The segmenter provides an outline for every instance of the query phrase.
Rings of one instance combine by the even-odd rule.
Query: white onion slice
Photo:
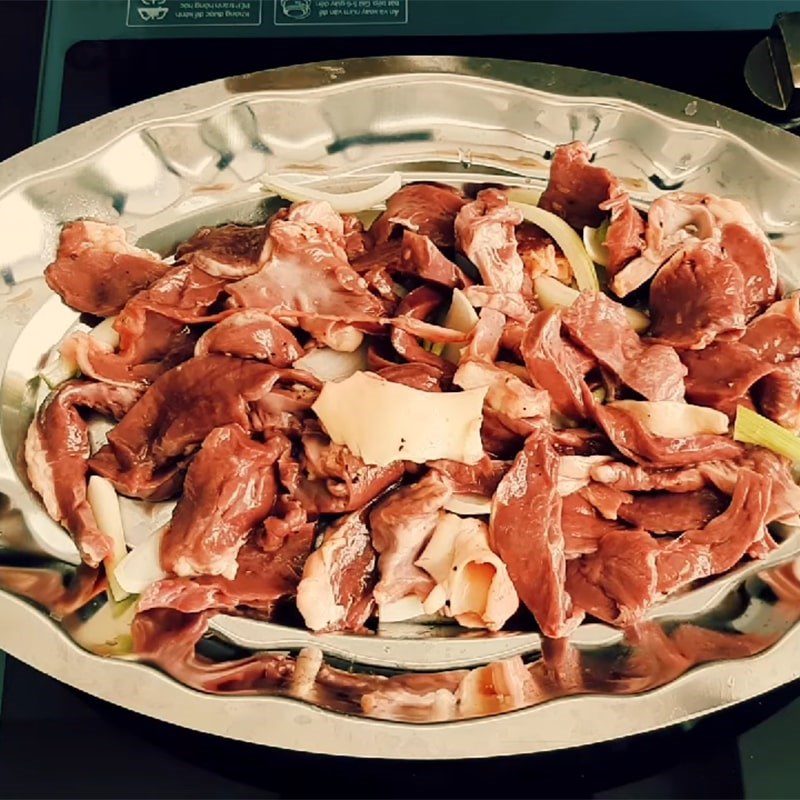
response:
[[[581,295],[579,291],[567,286],[551,276],[541,275],[534,280],[534,289],[538,300],[543,309],[549,309],[557,306],[568,307]],[[623,307],[627,319],[632,328],[638,333],[644,332],[650,326],[650,319],[643,313],[633,308]]]
[[[366,348],[363,344],[352,352],[337,351],[326,347],[320,347],[310,351],[295,361],[293,367],[307,371],[321,381],[336,381],[345,379],[357,372],[366,370],[367,366],[366,357]]]
[[[652,435],[669,438],[682,438],[706,434],[714,434],[721,435],[727,433],[729,425],[728,417],[721,412],[711,408],[675,401],[648,401],[620,400],[608,404],[608,408],[615,408],[623,411],[639,421]]]
[[[40,371],[40,376],[51,389],[55,389],[60,384],[78,375],[80,370],[76,361],[59,353],[55,359]],[[119,345],[119,335],[113,326],[117,316],[112,316],[105,319],[87,333],[90,337],[96,340],[109,352],[113,352]],[[59,348],[55,348],[56,353]]]
[[[115,577],[115,571],[117,567],[127,556],[127,550],[117,494],[112,484],[107,479],[93,474],[89,479],[87,490],[87,499],[100,531],[109,537],[113,543],[112,553],[104,560],[110,589],[113,599],[117,602],[124,600],[129,594],[118,582]]]
[[[609,264],[609,254],[604,242],[608,231],[608,224],[604,222],[599,228],[593,228],[587,225],[583,229],[583,243],[588,254],[594,263],[607,268]]]
[[[444,321],[444,327],[466,333],[470,333],[478,321],[478,316],[473,307],[462,291],[458,289],[453,289],[451,304]],[[454,364],[458,365],[465,345],[449,343],[444,346],[442,353],[444,358]]]
[[[491,511],[491,499],[480,494],[464,493],[457,493],[452,495],[444,505],[443,509],[458,515],[465,516],[474,516],[489,515]]]
[[[114,572],[115,579],[124,590],[132,594],[138,594],[145,590],[149,585],[165,577],[167,573],[161,568],[160,555],[161,542],[165,527],[154,532],[137,547],[131,551],[117,566]]]
[[[329,192],[298,184],[278,177],[266,176],[262,177],[262,185],[282,197],[293,202],[310,200],[328,202],[334,210],[340,213],[356,213],[383,202],[402,187],[402,179],[400,173],[394,172],[379,183],[368,188],[351,192]]]
[[[594,264],[577,233],[562,219],[556,215],[535,206],[524,203],[512,202],[511,204],[522,212],[524,219],[538,226],[551,236],[559,246],[570,264],[579,290],[584,291],[598,291],[600,287]]]
[[[509,201],[526,204],[533,206],[537,206],[541,197],[542,190],[529,187],[511,187],[505,191]]]

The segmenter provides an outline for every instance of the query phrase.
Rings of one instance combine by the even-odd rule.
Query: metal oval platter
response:
[[[435,180],[458,184],[492,181],[536,189],[544,185],[553,146],[575,139],[585,140],[599,163],[623,177],[634,199],[645,205],[666,189],[714,192],[743,199],[774,242],[787,290],[800,285],[793,267],[800,262],[800,140],[758,121],[687,96],[629,80],[547,65],[472,59],[419,57],[358,60],[293,67],[199,85],[137,104],[61,134],[0,164],[0,426],[0,648],[67,684],[135,711],[190,728],[246,741],[321,753],[394,758],[460,758],[536,752],[597,742],[667,726],[753,697],[800,675],[800,569],[798,536],[790,529],[768,561],[756,562],[659,606],[633,632],[584,624],[560,654],[562,663],[578,664],[579,683],[552,676],[547,689],[448,720],[420,713],[402,721],[386,719],[358,702],[338,707],[310,689],[232,693],[202,691],[135,659],[102,627],[102,606],[57,621],[28,597],[37,573],[71,570],[78,556],[66,534],[46,516],[19,465],[19,451],[28,422],[43,393],[36,375],[49,350],[78,320],[45,286],[41,272],[54,255],[60,223],[80,217],[120,221],[134,241],[167,255],[200,225],[261,221],[275,205],[258,180],[266,173],[336,191],[363,187],[396,170],[407,180]],[[320,647],[327,667],[341,675],[385,676],[469,669],[517,656],[535,670],[544,646],[536,634],[508,632],[498,635],[468,633],[452,626],[386,625],[374,636],[315,635],[296,628],[220,615],[212,620],[209,638],[231,653],[294,657],[302,647]]]

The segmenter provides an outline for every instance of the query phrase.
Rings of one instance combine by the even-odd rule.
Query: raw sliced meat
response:
[[[771,486],[771,501],[766,523],[777,521],[794,525],[800,524],[800,488],[795,481],[788,460],[768,450],[758,447],[748,447],[740,458],[733,461],[715,461],[702,464],[699,469],[704,478],[718,489],[728,495],[732,495],[738,478],[738,473],[741,468],[749,469],[770,480]]]
[[[404,186],[387,201],[387,208],[373,223],[369,231],[378,245],[388,241],[396,232],[398,228],[409,230],[422,236],[428,236],[437,247],[449,248],[453,246],[455,240],[454,227],[456,216],[466,200],[458,190],[452,187],[440,184],[415,183]]]
[[[743,330],[747,320],[743,298],[745,289],[741,270],[712,242],[697,245],[691,249],[681,249],[661,268],[651,284],[649,304],[652,322],[649,333],[654,339],[682,350],[703,349],[720,335]]]
[[[615,275],[629,262],[640,255],[644,248],[645,223],[640,212],[633,207],[627,194],[623,193],[604,203],[601,208],[611,211],[610,223],[606,233],[604,244],[608,254],[608,270],[611,275]],[[617,294],[623,297],[627,292]],[[612,280],[612,289],[616,284]]]
[[[764,313],[750,322],[740,340],[741,343],[750,347],[757,353],[758,357],[774,364],[780,363],[800,356],[800,293],[770,305]]]
[[[548,184],[539,201],[539,206],[563,218],[573,227],[579,229],[588,226],[596,227],[603,221],[604,215],[600,205],[623,191],[617,178],[607,169],[594,166],[590,163],[590,152],[584,143],[576,141],[571,143],[557,147],[552,160]]]
[[[612,531],[601,538],[596,553],[572,561],[568,564],[566,584],[576,606],[602,621],[621,626],[629,625],[636,622],[652,604],[657,597],[659,573],[657,563],[661,547],[645,530]]]
[[[733,418],[738,405],[752,406],[750,391],[757,382],[775,369],[774,365],[758,356],[755,350],[740,341],[729,342],[714,342],[701,350],[691,350],[682,352],[682,360],[688,371],[685,379],[687,400],[692,403],[709,406],[718,410]]]
[[[357,216],[350,214],[342,214],[344,243],[345,251],[350,262],[364,255],[374,248],[374,240],[371,234],[365,230],[363,222]]]
[[[599,292],[583,292],[563,314],[563,323],[572,338],[596,358],[599,363],[612,372],[625,384],[649,400],[682,400],[684,395],[684,377],[686,370],[675,351],[669,346],[648,343],[640,338],[630,326],[624,312],[624,307]]]
[[[252,530],[264,521],[276,498],[276,483],[273,465],[281,454],[290,446],[288,441],[277,436],[264,444],[252,441],[239,425],[233,424],[217,428],[209,433],[187,471],[182,493],[161,543],[161,564],[166,571],[180,576],[217,575],[235,576],[237,553]]]
[[[769,478],[742,467],[738,472],[736,485],[728,508],[702,529],[688,530],[675,540],[663,547],[658,557],[658,591],[668,593],[695,580],[724,572],[732,568],[745,554],[753,543],[764,535],[764,529],[770,506],[771,483]]]
[[[701,489],[707,482],[697,467],[672,470],[659,470],[615,461],[592,466],[590,472],[592,480],[606,484],[622,491],[639,492],[664,491],[678,493],[692,492]]]
[[[596,420],[612,442],[624,455],[640,464],[662,468],[683,467],[713,460],[734,458],[742,454],[743,447],[726,436],[709,434],[703,434],[680,438],[671,438],[656,436],[645,429],[641,422],[623,410],[618,408],[596,405],[594,412]]]
[[[200,356],[217,353],[244,358],[252,358],[265,361],[277,367],[290,367],[294,361],[303,355],[303,349],[292,332],[262,309],[246,309],[235,312],[213,326],[198,340],[194,355]]]
[[[160,608],[170,608],[186,614],[195,614],[208,610],[230,610],[239,607],[256,610],[267,617],[271,614],[277,601],[295,594],[306,559],[313,543],[314,525],[303,526],[271,550],[260,545],[255,534],[239,549],[235,577],[230,579],[220,575],[205,575],[195,578],[166,578],[151,585],[141,594],[138,605],[138,613]]]
[[[744,284],[745,314],[749,318],[775,300],[778,286],[775,258],[768,240],[764,233],[749,219],[749,225],[738,222],[729,222],[722,227],[721,238],[721,246],[727,257],[735,263],[742,273]]]
[[[600,540],[607,534],[614,531],[626,531],[627,527],[621,523],[603,518],[592,504],[582,495],[576,492],[563,498],[562,504],[561,523],[565,545],[565,557],[569,559],[596,552],[598,548]]]
[[[579,494],[593,506],[604,519],[615,521],[622,516],[621,509],[632,501],[632,496],[628,493],[598,482],[589,481],[587,485],[579,490]]]
[[[391,344],[400,356],[410,362],[432,366],[447,374],[452,375],[454,368],[452,364],[441,357],[423,348],[416,336],[396,325],[391,332]],[[399,304],[396,311],[396,321],[404,317],[423,321],[435,312],[444,302],[444,296],[431,286],[420,286],[408,294]]]
[[[176,260],[194,265],[213,276],[238,279],[254,273],[260,269],[262,253],[267,239],[268,230],[266,225],[248,226],[233,224],[228,224],[211,228],[201,228],[188,240],[180,245],[175,254]]]
[[[568,284],[572,281],[572,269],[570,263],[552,237],[537,226],[527,221],[523,221],[515,230],[518,252],[522,261],[525,273],[525,285],[522,293],[527,297],[531,297],[533,293],[532,280],[541,275],[550,275],[562,282]]]
[[[529,437],[510,469],[502,479],[493,498],[490,528],[490,545],[505,563],[520,598],[534,615],[544,635],[555,637],[567,636],[580,622],[583,614],[573,607],[572,601],[564,586],[566,570],[564,533],[561,528],[562,501],[557,489],[558,457],[545,436],[534,434]]]
[[[341,219],[326,203],[302,203],[294,206],[287,219],[275,219],[270,226],[263,264],[260,271],[225,287],[238,307],[263,309],[283,321],[296,321],[321,343],[338,350],[352,351],[360,344],[363,337],[350,323],[376,321],[383,312],[383,305],[370,291],[365,281],[350,267],[343,245],[343,227]]]
[[[509,204],[505,194],[495,189],[485,189],[479,193],[475,200],[463,206],[454,222],[458,247],[478,269],[485,284],[491,288],[506,292],[520,292],[523,285],[524,267],[518,251],[514,230],[522,221],[522,213]]]
[[[289,458],[282,460],[279,466],[281,481],[290,493],[296,498],[307,513],[315,515],[323,513],[341,513],[359,510],[401,479],[404,473],[403,463],[399,461],[384,467],[367,465],[344,445],[333,444],[327,437],[320,434],[306,434],[301,437],[303,452],[300,459]]]
[[[112,543],[108,536],[100,531],[86,496],[90,445],[87,425],[78,413],[79,408],[90,409],[118,419],[127,413],[140,396],[140,392],[132,388],[80,381],[69,381],[51,394],[38,412],[28,431],[25,442],[24,455],[31,486],[41,496],[48,514],[68,530],[75,542],[85,563],[96,567],[112,550]]]
[[[538,313],[528,326],[521,344],[521,350],[530,379],[536,387],[548,391],[554,408],[570,420],[584,420],[589,415],[584,403],[584,370],[581,356],[574,347],[561,337],[561,311],[557,308]]]
[[[402,238],[401,257],[398,271],[404,273],[416,276],[423,280],[449,287],[462,287],[466,285],[465,277],[459,268],[443,254],[429,237],[415,233],[410,230],[405,230]]]
[[[430,471],[416,483],[396,490],[383,500],[371,511],[369,519],[373,546],[379,554],[378,562],[380,579],[374,590],[374,597],[379,606],[413,595],[423,600],[435,586],[432,578],[415,564],[440,518],[443,507],[452,494],[452,483],[437,471]]]
[[[325,531],[320,544],[306,560],[297,592],[297,606],[308,628],[315,631],[349,630],[359,631],[371,614],[374,606],[372,591],[376,578],[376,553],[372,545],[364,510],[341,517]]]
[[[674,492],[660,491],[631,495],[631,500],[620,507],[618,513],[620,517],[636,527],[658,534],[682,532],[703,527],[727,507],[727,498],[709,487],[697,490],[679,494]]]
[[[452,482],[454,492],[460,494],[474,494],[491,497],[494,493],[503,475],[508,471],[510,464],[505,461],[492,459],[485,455],[478,463],[470,465],[448,460],[437,460],[428,462],[429,467],[447,476]]]
[[[93,470],[108,478],[122,494],[152,499],[163,499],[175,491],[175,468],[196,450],[205,437],[216,427],[236,423],[246,430],[252,430],[253,404],[270,391],[282,373],[269,365],[217,355],[211,355],[189,360],[158,378],[120,423],[108,435],[109,444],[92,457],[89,464]]]
[[[168,272],[170,268],[155,253],[130,245],[122,228],[111,224],[83,220],[67,224],[62,228],[56,260],[47,267],[44,274],[48,286],[59,295],[66,304],[79,311],[105,317],[118,313],[129,299]]]
[[[800,433],[800,358],[777,367],[760,381],[755,390],[759,410],[766,416],[794,433]]]
[[[427,364],[416,362],[387,366],[377,370],[376,374],[385,379],[393,382],[400,383],[424,391],[442,391],[443,371],[437,367]]]

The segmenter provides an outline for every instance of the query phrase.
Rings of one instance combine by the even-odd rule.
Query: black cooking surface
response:
[[[233,797],[577,797],[632,798],[794,797],[800,795],[800,770],[797,765],[797,732],[800,727],[800,687],[796,684],[689,725],[593,747],[536,756],[454,763],[362,761],[310,756],[237,743],[187,731],[127,712],[68,688],[8,658],[0,719],[0,797]],[[205,80],[306,61],[389,54],[453,54],[518,59],[570,65],[635,78],[687,92],[781,124],[788,121],[769,113],[748,93],[742,74],[744,58],[763,32],[744,32],[525,37],[418,37],[231,40],[118,41],[82,42],[70,49],[65,66],[60,118],[62,129],[146,97]]]

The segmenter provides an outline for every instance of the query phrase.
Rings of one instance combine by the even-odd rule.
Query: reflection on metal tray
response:
[[[16,458],[38,394],[32,380],[43,356],[76,317],[53,300],[40,275],[54,252],[59,223],[80,216],[120,221],[137,241],[165,253],[200,224],[264,218],[266,199],[255,180],[265,171],[346,189],[396,169],[408,179],[435,178],[462,183],[497,176],[519,185],[542,183],[554,144],[578,138],[589,142],[598,162],[626,178],[636,201],[647,203],[666,186],[722,193],[743,199],[776,244],[787,288],[800,286],[792,265],[800,262],[799,141],[752,119],[690,97],[638,83],[565,68],[477,59],[391,58],[294,67],[197,86],[142,103],[62,134],[8,161],[0,178],[0,259],[3,279],[0,307],[1,428],[0,490],[8,499],[3,518],[14,521],[8,556],[28,548],[74,562],[75,550],[30,494]],[[257,696],[218,697],[207,692],[220,686],[181,675],[193,690],[140,663],[91,655],[85,648],[112,655],[117,644],[98,645],[105,607],[94,604],[59,628],[40,610],[6,592],[0,593],[0,646],[39,669],[105,699],[178,724],[245,740],[330,753],[428,758],[531,752],[598,741],[667,725],[753,696],[800,674],[796,537],[790,537],[768,563],[753,565],[656,609],[640,630],[622,635],[602,625],[587,626],[547,663],[563,666],[537,683],[541,691],[520,701],[478,710],[486,718],[422,725],[361,717],[362,694],[398,671],[455,670],[522,653],[536,675],[541,644],[534,634],[439,636],[440,631],[403,629],[373,637],[322,636],[249,620],[217,617],[207,655],[225,659],[256,649],[258,663],[274,664],[313,643],[327,654],[319,685],[299,699],[290,682]],[[9,566],[0,570],[0,584],[29,597],[43,574]],[[579,694],[568,673],[578,665],[584,676]],[[419,713],[406,719],[431,721]]]

